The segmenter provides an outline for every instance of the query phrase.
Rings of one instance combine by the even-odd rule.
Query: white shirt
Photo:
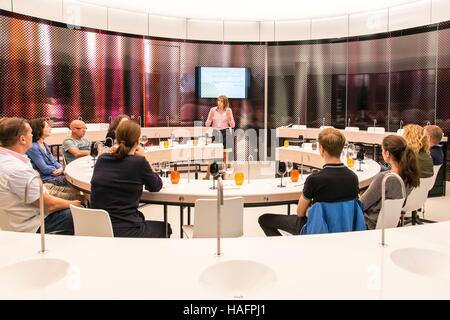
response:
[[[11,226],[15,231],[28,232],[36,232],[40,226],[39,212],[39,208],[32,204],[34,201],[38,200],[40,196],[39,183],[36,178],[29,187],[26,204],[24,203],[25,191],[25,186],[30,178],[36,174],[31,165],[28,158],[24,155],[15,152],[11,150],[0,147],[0,214],[7,214],[9,218],[9,222]],[[44,186],[44,193],[46,191]]]

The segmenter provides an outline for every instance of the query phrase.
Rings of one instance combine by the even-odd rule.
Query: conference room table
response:
[[[169,138],[172,134],[177,138],[186,138],[203,136],[207,133],[211,135],[214,129],[211,127],[202,127],[141,127],[141,136],[146,136],[150,139],[165,138]],[[104,141],[110,124],[87,124],[87,129],[84,137],[92,141]],[[71,135],[70,129],[66,127],[60,128],[52,128],[52,134],[46,140],[47,145],[61,145],[64,139]]]
[[[350,130],[345,130],[339,129],[345,136],[347,141],[352,142],[370,144],[377,145],[381,145],[382,141],[386,136],[391,135],[397,135],[397,132],[375,132],[363,130],[356,131]],[[322,129],[318,128],[298,128],[294,127],[290,128],[286,127],[280,127],[276,129],[276,137],[281,138],[291,138],[298,139],[299,136],[302,135],[304,139],[318,139],[318,135]],[[442,142],[447,142],[448,138],[443,136]]]
[[[224,197],[243,197],[244,203],[244,207],[257,207],[281,205],[288,205],[288,214],[290,214],[290,204],[296,204],[302,192],[304,182],[307,176],[306,174],[301,176],[297,182],[292,182],[290,178],[283,178],[283,185],[286,187],[279,187],[281,179],[275,177],[275,171],[272,178],[256,179],[247,180],[247,172],[244,171],[244,182],[241,186],[237,186],[232,178],[224,180]],[[167,222],[167,205],[176,206],[180,207],[180,237],[183,237],[182,227],[184,219],[184,208],[188,207],[188,225],[190,222],[190,208],[195,206],[196,199],[217,199],[217,190],[212,188],[214,181],[212,180],[181,179],[177,184],[172,184],[169,178],[163,178],[163,188],[158,192],[149,192],[144,189],[144,191],[141,197],[141,202],[146,203],[163,205],[164,209],[164,221]],[[68,182],[76,188],[85,192],[90,193],[90,183],[93,172],[91,157],[83,157],[73,161],[66,166],[65,173]],[[374,160],[366,160],[362,167],[362,171],[356,171],[356,165],[354,171],[357,175],[359,180],[360,188],[366,187],[380,170],[380,166]],[[146,157],[152,159],[152,163],[159,157],[153,157],[152,153],[157,153],[160,151],[152,150],[147,150]],[[197,146],[191,148],[202,148]]]

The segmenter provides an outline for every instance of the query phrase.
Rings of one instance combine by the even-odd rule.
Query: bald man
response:
[[[65,159],[67,164],[76,159],[80,157],[86,156],[90,154],[90,149],[91,143],[87,138],[83,138],[87,130],[86,125],[83,121],[79,120],[75,120],[70,123],[70,128],[72,132],[71,136],[65,139],[62,144]]]

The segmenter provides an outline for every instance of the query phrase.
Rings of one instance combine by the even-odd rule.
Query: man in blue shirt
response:
[[[442,165],[444,160],[444,154],[442,150],[442,146],[439,144],[442,139],[443,135],[443,132],[441,128],[435,125],[427,125],[429,126],[425,126],[425,130],[428,136],[430,147],[430,154],[432,158],[433,162],[433,165]]]

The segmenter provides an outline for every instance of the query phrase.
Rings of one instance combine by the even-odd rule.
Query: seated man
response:
[[[288,215],[266,214],[260,216],[259,223],[264,232],[268,236],[280,236],[281,234],[278,229],[283,230],[295,235],[299,235],[301,230],[307,221],[307,210],[310,205],[317,202],[336,202],[350,200],[358,198],[359,189],[358,178],[354,172],[341,163],[340,156],[345,143],[345,137],[339,130],[332,128],[323,129],[319,134],[319,148],[320,154],[325,163],[322,170],[311,174],[307,178],[305,182],[302,195],[299,200],[297,210],[297,215]]]
[[[83,121],[79,120],[75,120],[70,123],[70,128],[72,132],[71,136],[65,139],[62,144],[66,165],[77,158],[89,155],[90,151],[91,142],[87,139],[83,138],[87,130],[86,125]]]
[[[39,208],[40,188],[37,179],[33,180],[28,190],[27,199],[24,199],[25,195],[25,188],[30,178],[36,175],[30,163],[29,159],[25,154],[32,144],[32,129],[26,120],[19,118],[3,118],[0,122],[0,201],[2,210],[8,215],[10,225],[15,231],[28,232],[40,232],[40,227]],[[57,231],[62,234],[73,234],[74,230],[72,217],[69,207],[71,203],[80,207],[80,201],[71,201],[65,200],[49,195],[44,187],[43,196],[46,215],[45,222],[45,232],[53,232]]]
[[[442,148],[443,147],[439,144],[442,139],[443,135],[443,132],[441,128],[435,125],[427,125],[429,126],[425,126],[425,130],[428,137],[428,139],[430,147],[430,154],[432,158],[433,162],[433,165],[442,165],[444,161],[444,154]]]

